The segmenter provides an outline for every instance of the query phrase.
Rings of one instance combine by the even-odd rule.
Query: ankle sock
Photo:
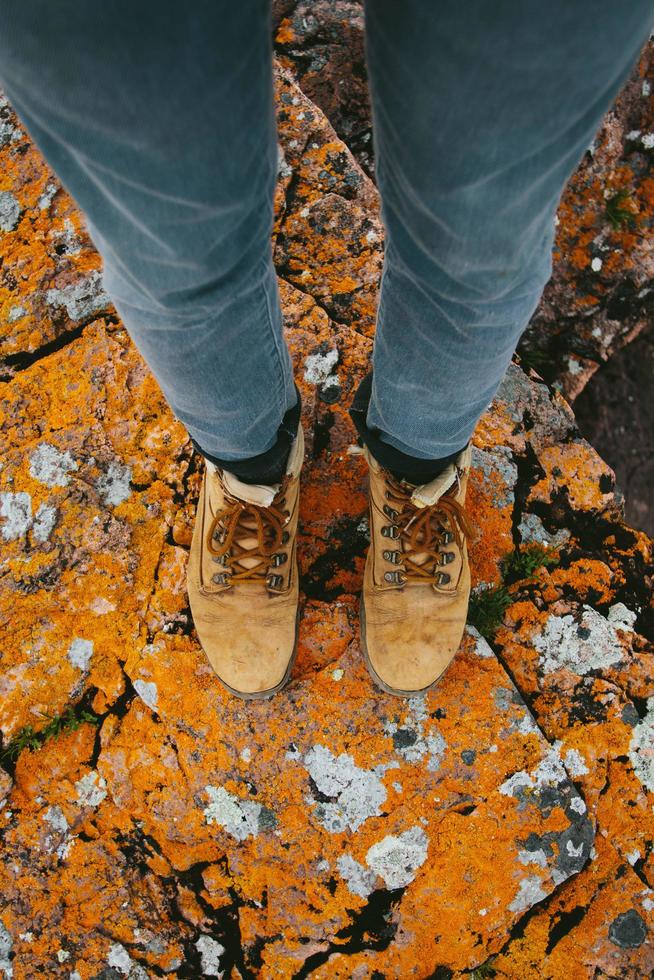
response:
[[[298,431],[302,407],[300,391],[295,385],[297,401],[285,414],[279,427],[275,444],[265,452],[244,460],[224,460],[204,452],[197,442],[190,436],[191,441],[195,449],[219,468],[228,470],[244,483],[252,485],[257,484],[267,486],[281,482],[285,473],[291,446]]]
[[[366,417],[372,389],[372,372],[369,372],[362,380],[354,396],[349,412],[362,442],[381,466],[388,470],[395,478],[416,485],[421,485],[429,482],[442,473],[456,458],[461,450],[442,458],[432,459],[424,459],[413,457],[382,441],[380,437],[380,429],[372,430],[367,426]]]

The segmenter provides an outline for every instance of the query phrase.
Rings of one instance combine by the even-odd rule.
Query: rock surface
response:
[[[0,389],[2,579],[2,702],[0,974],[12,978],[291,977],[340,978],[459,977],[481,965],[501,977],[649,977],[654,970],[654,760],[654,559],[651,539],[625,525],[612,473],[583,438],[563,397],[514,364],[476,433],[469,510],[478,529],[472,548],[475,591],[467,637],[438,687],[426,697],[402,702],[373,689],[360,653],[357,610],[367,538],[365,465],[346,451],[356,436],[345,409],[370,357],[382,241],[375,188],[322,114],[282,67],[277,90],[282,148],[274,241],[286,328],[304,401],[307,457],[302,496],[300,559],[304,594],[299,655],[290,686],[270,702],[240,702],[223,692],[200,649],[187,606],[184,577],[202,464],[100,289],[79,306],[63,297],[87,295],[98,267],[71,201],[58,189],[38,225],[38,196],[56,185],[33,148],[19,152],[25,136],[9,137],[0,151],[4,199],[2,333],[6,378]],[[69,219],[79,239],[80,252],[59,254],[57,232]],[[8,133],[17,125],[4,109]]]

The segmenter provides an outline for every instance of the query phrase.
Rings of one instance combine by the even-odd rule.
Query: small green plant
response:
[[[472,970],[469,974],[470,980],[487,980],[487,978],[492,978],[496,977],[497,973],[492,964],[495,957],[490,957],[489,959]]]
[[[519,351],[520,366],[526,371],[531,369],[541,375],[553,366],[553,359],[548,351],[536,348],[524,348]]]
[[[40,712],[41,716],[49,720],[43,728],[36,730],[30,725],[24,726],[0,754],[0,761],[15,761],[24,749],[36,750],[49,739],[58,736],[63,732],[76,730],[83,723],[98,724],[98,716],[88,711],[82,710],[76,711],[75,707],[69,706],[65,711],[58,715],[52,715],[46,712]]]
[[[502,563],[502,571],[504,583],[510,584],[533,576],[540,567],[553,568],[557,566],[558,562],[557,556],[549,552],[547,548],[537,543],[532,543],[521,549],[516,548]]]
[[[636,222],[636,217],[632,210],[624,205],[631,203],[628,189],[624,188],[618,191],[607,200],[605,211],[607,219],[615,230],[619,230],[626,227],[633,228]]]
[[[484,638],[490,641],[501,624],[505,612],[511,602],[511,596],[504,585],[501,585],[482,590],[471,595],[468,613],[468,622],[477,629]]]

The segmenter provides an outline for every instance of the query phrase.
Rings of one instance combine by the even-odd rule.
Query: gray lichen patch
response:
[[[43,503],[41,503],[35,515],[32,527],[32,534],[35,541],[39,543],[43,543],[47,541],[55,525],[57,517],[57,510],[54,506]]]
[[[424,829],[416,826],[397,836],[390,835],[370,847],[366,855],[366,863],[376,875],[382,878],[387,888],[394,889],[406,887],[415,877],[417,871],[428,857],[428,839]]]
[[[513,505],[515,497],[513,489],[517,482],[518,472],[510,448],[503,446],[490,450],[483,450],[473,447],[472,452],[472,466],[483,474],[493,487],[493,503],[500,509]]]
[[[87,671],[93,652],[93,642],[76,636],[71,642],[67,652],[67,656],[70,663],[82,671]]]
[[[111,461],[108,470],[99,477],[96,483],[96,487],[101,497],[106,504],[113,506],[117,506],[128,498],[131,493],[130,484],[132,468],[115,461]]]
[[[618,915],[611,923],[609,927],[609,939],[613,944],[622,948],[636,948],[642,945],[647,939],[648,930],[645,922],[636,909],[632,908]]]
[[[13,969],[11,957],[13,946],[13,940],[11,935],[0,919],[0,971],[7,980],[13,979]]]
[[[194,945],[200,954],[201,960],[202,975],[208,977],[212,977],[223,978],[223,972],[220,967],[220,958],[225,952],[225,948],[216,940],[207,935],[201,935]]]
[[[62,452],[49,442],[41,442],[30,456],[30,474],[33,478],[50,487],[69,485],[70,480],[70,472],[78,469],[78,465],[69,451]]]
[[[342,854],[337,861],[337,867],[341,876],[346,882],[350,891],[354,894],[366,899],[374,889],[376,877],[376,873],[366,868],[349,854]]]
[[[545,547],[559,547],[566,543],[570,538],[570,532],[566,529],[560,529],[553,533],[549,533],[545,528],[541,520],[537,515],[529,513],[524,513],[518,527],[520,538],[523,543],[535,543],[543,545]]]
[[[426,769],[433,773],[440,769],[447,745],[445,740],[439,731],[425,731],[429,716],[423,695],[407,699],[408,714],[401,723],[395,720],[384,722],[384,732],[393,739],[394,750],[408,762],[416,764],[427,758]]]
[[[21,211],[20,205],[14,194],[8,191],[0,191],[0,231],[5,232],[10,232],[15,230],[19,222]]]
[[[358,767],[350,755],[343,753],[337,757],[327,748],[319,744],[312,747],[304,756],[303,761],[316,788],[322,799],[311,801],[316,804],[314,812],[321,823],[333,833],[339,833],[349,829],[355,831],[370,817],[380,814],[382,805],[387,797],[387,791],[377,772]]]
[[[114,943],[110,948],[107,960],[108,965],[111,969],[128,977],[132,980],[148,980],[149,975],[144,968],[134,961],[125,947],[119,943]]]
[[[137,692],[141,699],[151,710],[156,712],[158,708],[157,704],[158,700],[158,691],[156,683],[145,681],[141,679],[136,679],[133,683],[134,688]]]
[[[523,879],[520,883],[518,892],[513,900],[509,905],[509,909],[513,912],[518,913],[525,911],[548,896],[542,885],[542,880],[536,876],[531,876]]]
[[[83,806],[97,807],[104,800],[107,795],[106,780],[97,771],[93,770],[87,774],[75,783],[75,788],[77,792],[77,797],[76,802]]]
[[[491,659],[495,657],[495,655],[492,649],[486,640],[473,625],[466,625],[466,631],[475,641],[474,651],[477,656],[483,659]]]
[[[50,832],[45,836],[44,843],[44,848],[48,851],[55,854],[61,859],[65,858],[73,841],[73,837],[69,832],[69,824],[62,810],[57,804],[49,807],[43,815],[42,819],[51,827]]]
[[[645,717],[634,726],[629,746],[629,756],[635,774],[645,788],[654,793],[654,697],[650,697],[647,701],[647,711]]]
[[[275,826],[276,819],[272,811],[257,802],[240,798],[223,787],[216,787],[209,784],[204,789],[210,801],[203,811],[207,824],[216,823],[237,840],[242,841],[250,837],[256,836],[260,831]]]
[[[339,354],[337,349],[331,349],[324,353],[318,353],[307,356],[304,363],[304,378],[307,382],[315,384],[320,384],[326,381],[333,374],[333,370],[338,362]]]
[[[25,492],[18,492],[2,491],[0,495],[0,532],[5,541],[15,540],[26,534],[32,523],[32,503],[30,495]]]
[[[614,625],[589,605],[583,605],[580,618],[569,614],[558,616],[550,616],[545,625],[543,632],[535,636],[533,641],[535,649],[540,653],[540,665],[545,673],[550,673],[564,667],[579,675],[585,675],[591,671],[605,668],[624,660],[625,650],[619,639]]]
[[[61,307],[65,308],[71,320],[76,321],[85,320],[94,315],[104,311],[110,306],[110,299],[104,291],[100,272],[94,271],[80,281],[61,288],[54,287],[47,290],[46,295],[46,302],[53,307]]]

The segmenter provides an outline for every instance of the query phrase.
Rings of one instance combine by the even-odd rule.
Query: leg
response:
[[[467,543],[472,530],[464,506],[471,454],[469,441],[477,420],[492,399],[550,274],[555,211],[564,185],[637,57],[654,17],[649,2],[638,0],[628,6],[582,0],[576,3],[505,0],[436,5],[425,0],[368,0],[366,7],[367,50],[372,96],[377,168],[386,232],[386,251],[373,356],[373,373],[358,390],[352,409],[370,469],[370,547],[367,556],[362,596],[362,641],[370,672],[378,685],[395,694],[412,695],[432,687],[455,656],[465,625],[470,587]]]
[[[563,188],[634,63],[654,19],[651,3],[640,0],[626,6],[607,3],[524,2],[434,4],[417,0],[397,5],[393,0],[370,0],[366,6],[366,44],[372,96],[376,163],[386,229],[386,258],[380,297],[370,398],[364,385],[353,405],[361,432],[361,412],[389,464],[426,461],[450,457],[466,444],[481,414],[492,399],[550,274],[555,212]]]
[[[288,449],[300,413],[289,354],[284,339],[270,244],[272,204],[277,167],[277,144],[272,89],[269,3],[265,0],[244,4],[217,2],[187,6],[167,0],[149,0],[135,5],[125,0],[110,0],[100,5],[71,0],[54,3],[12,1],[0,10],[0,82],[39,148],[87,215],[90,233],[104,260],[105,286],[176,416],[186,425],[196,448],[219,465],[228,461],[244,480],[283,464],[279,448]],[[256,457],[257,474],[249,464]]]

